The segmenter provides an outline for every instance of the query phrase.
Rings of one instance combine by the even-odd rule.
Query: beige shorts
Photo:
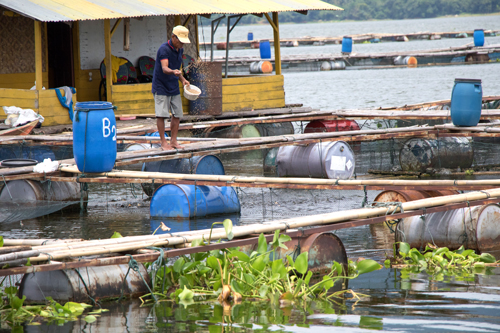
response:
[[[173,96],[159,95],[155,93],[154,97],[155,105],[155,113],[156,117],[163,118],[170,118],[170,114],[176,118],[181,118],[183,114],[182,106],[182,102],[180,94]]]

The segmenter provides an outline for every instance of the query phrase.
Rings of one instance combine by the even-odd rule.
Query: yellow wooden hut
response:
[[[63,96],[71,91],[59,87],[74,87],[74,92],[71,97],[73,101],[99,101],[99,84],[105,81],[105,87],[101,87],[101,94],[117,108],[119,114],[154,114],[154,106],[150,83],[115,84],[110,80],[101,81],[101,61],[105,66],[105,77],[113,77],[111,62],[114,56],[128,59],[135,65],[140,55],[155,58],[157,48],[169,38],[173,27],[180,24],[189,28],[191,44],[185,45],[185,53],[196,59],[199,52],[198,23],[199,16],[250,14],[266,17],[274,32],[274,54],[275,70],[273,75],[255,75],[222,77],[222,112],[284,107],[285,101],[280,56],[279,12],[294,11],[305,13],[311,10],[342,10],[337,7],[318,0],[222,0],[214,1],[192,0],[175,1],[161,0],[131,0],[109,1],[87,0],[1,0],[0,8],[0,106],[14,106],[33,109],[45,118],[44,126],[71,123],[68,109],[62,106],[57,94]],[[0,118],[6,117],[1,111]],[[190,108],[184,107],[185,113]]]

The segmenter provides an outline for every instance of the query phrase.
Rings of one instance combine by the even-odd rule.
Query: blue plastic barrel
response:
[[[270,44],[269,40],[261,40],[259,44],[260,51],[260,55],[261,59],[270,59],[271,57],[271,53]]]
[[[194,156],[190,158],[149,162],[143,163],[142,171],[190,174],[219,175],[225,175],[225,172],[223,164],[217,156],[211,155],[204,155],[202,156]],[[144,192],[149,196],[152,196],[155,190],[161,186],[162,184],[141,183]]]
[[[476,47],[479,46],[483,46],[484,44],[484,30],[482,29],[475,29],[473,34],[474,40],[474,44]]]
[[[160,234],[181,232],[198,230],[209,229],[211,228],[214,222],[221,222],[226,219],[230,219],[235,227],[236,226],[239,225],[239,221],[240,217],[239,214],[223,214],[219,215],[215,215],[207,217],[202,217],[194,219],[184,219],[180,218],[171,219],[162,217],[161,219],[150,219],[151,232],[155,232],[155,234]],[[166,231],[161,230],[160,226],[162,221],[170,230]],[[219,224],[213,225],[214,229],[219,228],[223,228],[223,225]]]
[[[160,136],[158,131],[157,131],[150,133],[146,133],[145,136],[158,137]],[[166,139],[167,138],[169,137],[167,133],[165,131],[164,135]]]
[[[112,104],[109,102],[77,102],[75,108],[75,113],[73,119],[73,154],[78,168],[80,172],[98,173],[111,171],[115,163],[117,151],[116,136],[116,122]]]
[[[165,184],[157,189],[151,199],[150,206],[150,218],[164,217],[177,218],[191,218],[219,214],[240,213],[240,203],[235,190],[231,187],[203,186],[176,184]]]
[[[455,81],[454,86],[452,91],[450,111],[452,121],[455,126],[476,126],[480,120],[482,103],[482,88],[480,79],[467,79],[457,78]]]
[[[252,32],[248,32],[247,39],[248,41],[252,41],[253,39],[253,33]]]
[[[351,53],[352,51],[352,38],[347,36],[344,36],[342,42],[342,53]]]

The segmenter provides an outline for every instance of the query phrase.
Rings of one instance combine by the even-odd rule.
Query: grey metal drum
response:
[[[485,205],[428,214],[423,216],[414,216],[403,219],[398,225],[396,232],[396,241],[404,241],[410,244],[410,246],[419,249],[420,247],[424,248],[427,243],[432,243],[440,247],[447,247],[452,250],[457,249],[463,245],[468,249],[472,249],[483,252],[500,250],[500,206],[496,204]]]
[[[335,142],[327,142],[312,144],[305,146],[284,146],[279,149],[276,161],[279,176],[326,178],[333,179],[348,179],[353,175],[355,168],[355,160],[353,152],[350,146],[345,141],[337,141]]]
[[[473,162],[474,154],[473,148],[468,138],[462,137],[444,137],[436,140],[417,138],[413,138],[406,141],[400,151],[399,159],[402,170],[407,171],[419,171],[424,172],[428,168],[459,168],[463,169],[470,168]]]

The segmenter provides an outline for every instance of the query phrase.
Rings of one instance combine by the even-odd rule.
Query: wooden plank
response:
[[[223,105],[233,103],[248,102],[252,103],[257,102],[271,100],[284,100],[285,94],[283,90],[278,90],[276,91],[269,91],[265,93],[259,92],[250,93],[242,94],[244,93],[229,95],[222,95],[222,101]]]
[[[114,98],[113,103],[124,101],[132,101],[145,100],[149,100],[154,101],[154,97],[151,91],[144,91],[138,90],[140,91],[130,91],[124,92],[120,91],[120,92],[113,91],[113,96]]]
[[[33,110],[37,109],[36,106],[36,99],[29,99],[21,98],[23,99],[7,98],[1,98],[0,96],[0,105],[5,106],[16,106],[25,109],[33,109]]]
[[[283,75],[261,75],[259,76],[238,77],[234,77],[226,78],[222,79],[222,85],[225,86],[237,85],[256,84],[267,82],[267,83],[272,82],[284,82],[284,78]]]
[[[141,83],[139,84],[129,84],[113,85],[113,94],[118,93],[125,93],[142,91],[146,91],[150,93],[152,96],[152,83]]]
[[[14,98],[25,99],[23,98],[30,99],[35,99],[37,95],[36,91],[34,90],[18,89],[8,89],[0,88],[0,98],[5,98],[9,97],[10,98]]]

